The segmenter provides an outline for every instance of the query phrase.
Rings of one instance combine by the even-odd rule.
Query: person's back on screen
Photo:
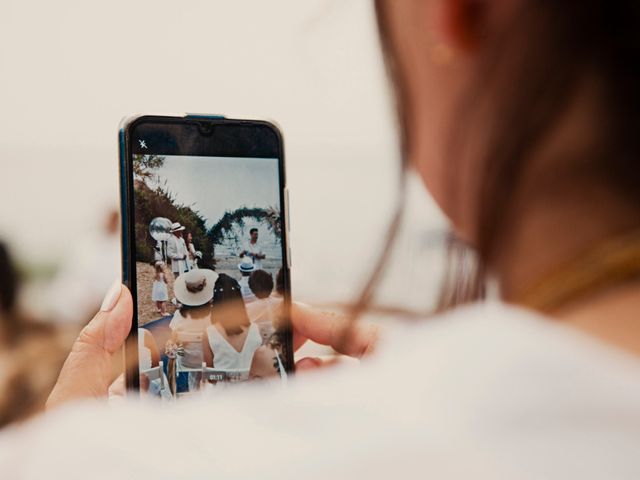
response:
[[[211,312],[211,324],[206,330],[206,340],[204,345],[205,357],[205,363],[218,369],[225,370],[242,370],[248,373],[254,352],[262,343],[258,327],[249,320],[239,284],[236,280],[225,274],[220,274],[214,289],[213,304]]]

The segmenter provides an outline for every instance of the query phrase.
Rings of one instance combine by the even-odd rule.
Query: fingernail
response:
[[[107,292],[105,296],[101,305],[100,310],[104,312],[108,312],[112,310],[115,306],[119,298],[121,291],[121,283],[119,279],[116,279],[112,285]]]

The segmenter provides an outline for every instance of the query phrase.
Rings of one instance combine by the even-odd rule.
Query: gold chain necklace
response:
[[[520,303],[540,311],[550,311],[570,301],[640,277],[640,230],[636,230],[628,234],[608,239],[557,270],[524,292],[517,300]]]

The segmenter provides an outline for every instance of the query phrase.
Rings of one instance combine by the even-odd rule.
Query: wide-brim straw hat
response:
[[[182,305],[189,306],[199,306],[204,305],[212,300],[214,287],[218,277],[217,273],[208,269],[194,269],[179,276],[176,280],[174,286],[174,293],[175,297]]]
[[[172,224],[171,230],[170,232],[172,233],[185,230],[185,227],[180,224],[179,222],[176,222]]]

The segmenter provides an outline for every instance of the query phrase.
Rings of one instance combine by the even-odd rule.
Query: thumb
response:
[[[106,397],[111,380],[112,370],[112,355],[122,346],[130,331],[133,313],[133,307],[131,295],[127,288],[116,282],[106,294],[100,310],[81,332],[75,342],[69,355],[64,364],[58,379],[47,402],[47,409],[75,399]]]

